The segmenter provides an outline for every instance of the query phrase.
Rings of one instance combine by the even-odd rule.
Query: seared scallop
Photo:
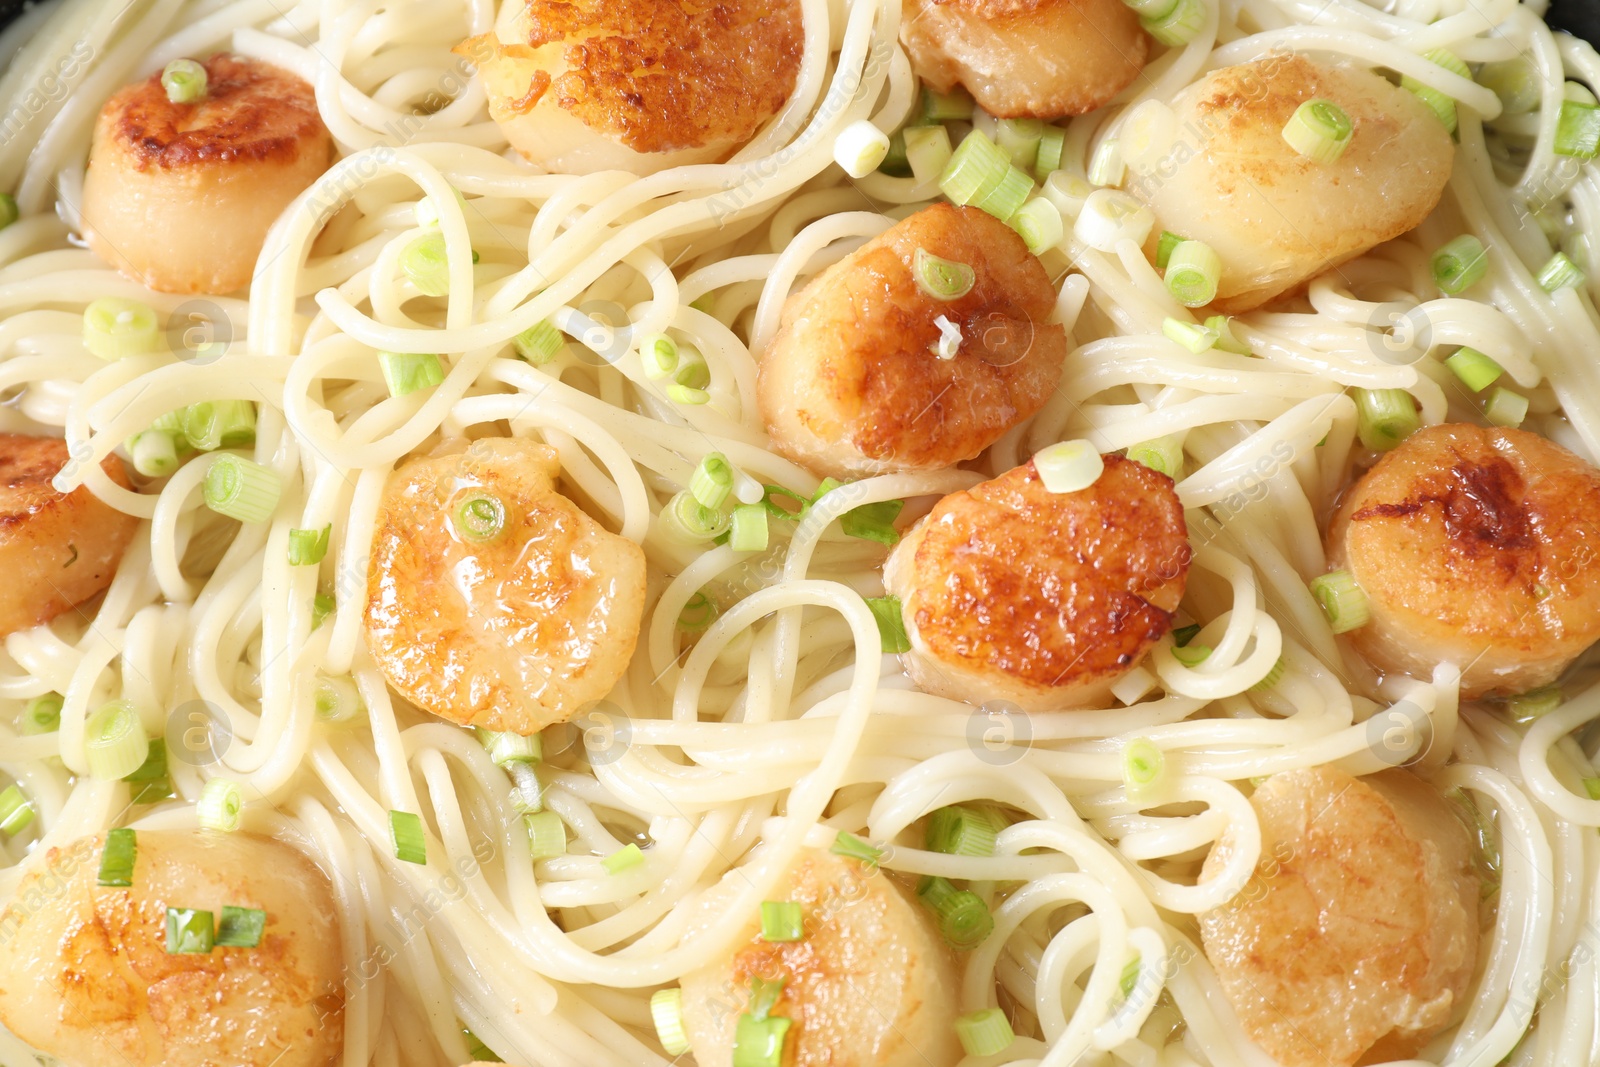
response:
[[[799,0],[725,0],[715,4],[687,0],[514,0],[503,7],[494,32],[463,41],[456,51],[473,62],[485,80],[490,113],[519,154],[550,171],[577,175],[616,169],[645,175],[670,166],[720,161],[746,142],[783,107],[794,88],[804,47]]]
[[[1449,423],[1420,430],[1386,456],[1347,491],[1329,529],[1329,564],[1349,571],[1366,595],[1371,620],[1349,634],[1359,651],[1378,668],[1429,678],[1436,664],[1449,661],[1461,668],[1463,695],[1514,694],[1551,683],[1600,633],[1600,471],[1558,445],[1526,431]]]
[[[893,551],[883,572],[887,592],[900,598],[911,650],[902,658],[909,674],[925,691],[975,703],[1005,699],[1031,712],[1085,707],[1106,699],[1112,685],[1168,633],[1185,588],[1190,551],[1183,511],[1170,478],[1134,461],[1107,454],[1101,476],[1089,488],[1060,494],[1046,489],[1032,461],[971,489],[946,496]]]
[[[761,356],[757,396],[774,448],[818,473],[843,478],[890,472],[939,470],[977,456],[1009,429],[1036,413],[1057,385],[1067,349],[1063,327],[1048,322],[1056,299],[1046,272],[1013,229],[981,210],[940,204],[917,212],[818,275],[785,306],[779,331]],[[970,290],[946,299],[918,281],[920,271],[942,268],[946,277],[970,278]]]
[[[943,93],[960,83],[987,112],[998,117],[1053,119],[1086,113],[1110,101],[1138,75],[1146,60],[1149,42],[1134,11],[1119,0],[907,0],[899,33],[917,75]]]
[[[1338,1067],[1410,1059],[1431,1036],[1461,1017],[1476,958],[1480,892],[1465,828],[1431,787],[1403,770],[1393,770],[1359,780],[1328,766],[1275,774],[1257,788],[1251,800],[1261,825],[1262,859],[1250,881],[1230,903],[1201,917],[1204,950],[1247,1034],[1285,1067]],[[1202,882],[1223,869],[1233,846],[1226,834],[1205,861]]]
[[[696,1062],[702,1067],[730,1067],[739,1015],[750,1009],[754,980],[783,983],[770,1016],[789,1019],[782,1060],[786,1067],[951,1067],[963,1056],[954,1031],[960,976],[954,960],[923,908],[909,899],[905,890],[878,869],[820,850],[806,850],[774,891],[772,900],[801,904],[804,936],[793,942],[763,941],[759,915],[731,916],[721,910],[728,886],[713,889],[701,906],[700,921],[706,926],[736,921],[745,926],[732,954],[682,978],[683,1020]]]
[[[368,647],[391,685],[423,710],[461,724],[528,735],[569,718],[610,691],[625,670],[636,645],[645,598],[645,559],[639,545],[607,531],[554,488],[559,459],[549,446],[521,439],[493,438],[476,441],[463,452],[415,461],[393,474],[385,490],[369,564],[365,622]]]
[[[104,590],[111,583],[123,554],[138,528],[138,520],[101,502],[84,486],[64,495],[54,488],[51,480],[71,461],[67,444],[61,439],[0,433],[0,570],[7,578],[0,586],[0,636],[46,622]],[[103,461],[102,470],[124,489],[132,487],[119,459],[112,454]]]
[[[330,1067],[342,1050],[345,968],[331,889],[327,877],[300,852],[280,842],[246,833],[137,831],[131,887],[98,886],[104,836],[90,837],[51,851],[25,876],[0,920],[0,1021],[19,1038],[71,1067],[208,1067],[220,1063],[256,1067]],[[180,933],[230,919],[227,908],[263,913],[255,947],[214,947],[169,940],[170,910],[180,912]]]
[[[1147,250],[1153,257],[1157,235],[1169,232],[1206,243],[1219,255],[1223,267],[1214,307],[1229,314],[1251,310],[1419,224],[1436,207],[1451,172],[1455,147],[1441,122],[1419,98],[1369,70],[1288,55],[1216,70],[1180,92],[1174,101],[1176,139],[1157,164],[1130,172],[1126,189],[1151,207],[1157,218]],[[1282,131],[1301,104],[1314,99],[1330,100],[1348,114],[1353,129],[1346,149],[1336,161],[1323,163],[1298,154],[1286,141]]]
[[[83,193],[84,235],[91,249],[126,276],[159,291],[177,293],[228,293],[248,285],[270,226],[290,202],[327,169],[333,159],[333,141],[320,119],[311,85],[283,69],[249,58],[220,53],[205,61],[208,92],[195,103],[172,103],[158,75],[119,90],[105,105],[96,124]]]

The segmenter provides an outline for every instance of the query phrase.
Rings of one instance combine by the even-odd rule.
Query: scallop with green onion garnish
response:
[[[1230,314],[1247,311],[1306,284],[1310,279],[1416,226],[1434,209],[1451,174],[1454,147],[1438,117],[1416,96],[1368,70],[1289,55],[1216,70],[1181,91],[1173,101],[1170,147],[1151,149],[1151,164],[1130,168],[1124,188],[1152,208],[1158,220],[1145,250],[1155,259],[1157,237],[1164,232],[1204,244],[1220,259],[1221,269],[1213,307]]]
[[[1397,446],[1347,491],[1329,527],[1328,556],[1334,574],[1322,581],[1322,591],[1338,630],[1340,613],[1355,613],[1348,633],[1358,650],[1378,669],[1431,679],[1435,665],[1450,662],[1462,669],[1462,695],[1516,694],[1550,684],[1600,635],[1600,470],[1546,439],[1521,430],[1448,424],[1422,429]]]
[[[1337,1067],[1411,1059],[1432,1035],[1461,1017],[1478,950],[1480,889],[1466,828],[1432,787],[1406,771],[1392,770],[1358,780],[1329,766],[1274,774],[1250,798],[1261,827],[1261,858],[1250,880],[1229,903],[1200,917],[1205,952],[1246,1033],[1285,1067]],[[1204,862],[1202,882],[1224,869],[1234,844],[1226,832]]]
[[[104,504],[84,486],[64,495],[53,486],[54,476],[75,463],[64,440],[52,438],[0,433],[0,569],[8,578],[0,587],[0,636],[46,622],[100,593],[111,583],[125,550],[138,529],[139,521]],[[112,454],[100,465],[107,476],[125,489],[132,486],[120,460]]]
[[[1057,384],[1067,349],[1063,327],[1049,322],[1056,298],[1046,272],[1015,231],[984,211],[941,204],[920,210],[818,275],[784,307],[780,329],[761,356],[757,393],[774,448],[818,473],[843,479],[888,472],[940,470],[972,458],[1040,409]]]
[[[626,668],[637,641],[645,599],[645,558],[638,545],[605,529],[554,488],[560,464],[553,448],[514,437],[477,440],[463,451],[414,461],[391,475],[383,497],[369,563],[365,624],[367,645],[391,685],[420,708],[457,723],[527,735],[571,717],[610,691]]]
[[[884,570],[885,588],[900,600],[910,650],[902,659],[911,677],[927,692],[977,703],[1005,699],[1030,712],[1080,708],[1108,699],[1111,686],[1167,634],[1184,591],[1191,552],[1183,512],[1170,477],[1117,455],[1095,456],[1082,442],[1067,442],[992,480],[946,497],[897,545]]]
[[[617,169],[644,175],[672,166],[719,161],[734,152],[783,108],[796,83],[804,45],[799,0],[728,0],[715,4],[674,0],[514,0],[503,6],[493,32],[463,41],[455,50],[478,67],[488,93],[490,114],[519,154],[554,173],[584,174]]]
[[[963,85],[987,112],[998,117],[1053,119],[1086,113],[1114,99],[1142,70],[1150,46],[1137,14],[1120,0],[910,0],[902,16],[900,37],[919,76],[942,93]]]
[[[319,116],[312,87],[292,73],[254,59],[219,53],[201,64],[186,60],[179,79],[172,70],[120,89],[105,105],[96,124],[83,193],[84,235],[93,251],[125,275],[158,291],[177,293],[228,293],[248,285],[269,228],[287,205],[329,167],[334,145]]]
[[[736,1041],[773,1040],[781,1056],[770,1060],[792,1067],[950,1067],[962,1057],[954,1029],[960,980],[955,958],[931,923],[929,913],[889,876],[861,861],[818,850],[806,850],[778,883],[760,914],[750,916],[729,954],[682,978],[681,1027],[700,1067],[730,1067]],[[691,922],[703,928],[728,923],[725,902],[735,886],[727,880],[704,898]]]
[[[336,1062],[343,1042],[345,968],[334,901],[327,876],[289,845],[252,834],[121,829],[49,850],[26,874],[0,919],[0,1022],[19,1038],[71,1067],[113,1064],[129,1067],[200,1067],[220,1063],[264,1067],[325,1067]]]

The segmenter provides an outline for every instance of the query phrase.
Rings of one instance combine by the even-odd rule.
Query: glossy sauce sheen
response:
[[[623,673],[636,643],[644,601],[645,560],[637,544],[608,532],[554,489],[557,454],[547,446],[525,439],[478,440],[463,452],[416,461],[392,475],[384,495],[369,565],[366,629],[368,645],[390,683],[417,706],[458,723],[528,734],[571,717],[585,704],[603,698]],[[506,505],[505,531],[493,541],[477,544],[458,535],[451,518],[456,505],[474,490],[489,491]]]
[[[105,505],[84,486],[66,495],[56,490],[51,481],[70,461],[68,446],[61,439],[0,433],[0,572],[7,578],[0,586],[0,636],[46,622],[108,587],[124,552],[137,530],[140,521]],[[106,475],[124,488],[132,487],[119,459],[112,454],[101,463]]]

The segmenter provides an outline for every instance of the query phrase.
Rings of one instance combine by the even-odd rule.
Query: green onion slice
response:
[[[108,831],[106,835],[97,876],[97,885],[104,887],[131,887],[137,851],[136,832],[130,828],[116,828]]]
[[[127,449],[135,469],[141,476],[156,478],[168,476],[176,470],[179,464],[177,440],[172,434],[157,430],[148,430],[135,435],[128,443]]]
[[[200,826],[205,829],[226,832],[236,831],[241,826],[244,801],[239,785],[227,778],[215,777],[206,782],[197,804],[197,816]]]
[[[1364,447],[1377,451],[1387,451],[1397,446],[1420,427],[1420,416],[1410,393],[1400,389],[1356,389],[1355,393],[1358,415],[1358,434]]]
[[[1165,773],[1165,757],[1163,751],[1147,738],[1133,738],[1123,747],[1122,776],[1125,788],[1131,796],[1146,793],[1159,786]]]
[[[1008,171],[1012,169],[1007,154],[998,148],[991,139],[980,131],[974,130],[966,136],[955,150],[939,179],[939,188],[952,203],[959,205],[974,204],[991,194],[1007,176]]]
[[[206,97],[208,89],[208,74],[205,67],[194,60],[185,58],[171,61],[165,67],[160,77],[160,81],[169,101],[174,104],[189,104],[198,102]]]
[[[1556,154],[1582,159],[1592,159],[1600,154],[1600,108],[1590,104],[1566,100],[1561,104],[1553,149]]]
[[[1200,354],[1216,346],[1219,339],[1218,334],[1210,328],[1170,317],[1163,320],[1163,335],[1177,343],[1192,353]]]
[[[683,1014],[682,991],[680,987],[670,987],[658,990],[652,995],[650,1003],[651,1014],[658,1038],[667,1054],[676,1057],[688,1051],[690,1047],[684,1024]]]
[[[946,878],[924,877],[918,885],[918,896],[936,914],[941,932],[950,945],[959,950],[970,950],[983,942],[993,930],[994,922],[988,907],[978,895],[968,890],[957,890]]]
[[[1440,290],[1449,295],[1458,295],[1478,282],[1486,273],[1488,264],[1486,250],[1478,238],[1470,234],[1463,234],[1448,242],[1434,253],[1431,260],[1431,268],[1434,279]]]
[[[1499,363],[1481,352],[1469,347],[1462,347],[1444,361],[1446,365],[1467,388],[1474,392],[1482,391],[1501,377],[1503,369]]]
[[[1310,591],[1321,607],[1333,632],[1337,634],[1356,629],[1366,624],[1370,617],[1370,605],[1367,597],[1349,570],[1335,570],[1314,579],[1309,583]]]
[[[393,847],[396,858],[404,862],[421,865],[426,863],[426,841],[420,816],[413,813],[390,810],[388,814]]]
[[[166,910],[166,940],[165,949],[168,954],[208,954],[213,950],[215,935],[214,917],[212,911],[169,907]]]
[[[264,932],[266,914],[264,910],[225,905],[222,910],[215,941],[216,947],[258,948]]]
[[[1167,476],[1175,481],[1182,477],[1184,460],[1183,439],[1178,435],[1170,435],[1131,446],[1126,453],[1127,458]]]
[[[833,854],[856,860],[875,868],[883,858],[884,850],[873,846],[855,835],[840,830],[830,850]]]
[[[911,647],[904,621],[902,603],[897,596],[888,595],[883,597],[867,598],[866,602],[877,624],[885,653],[898,654],[909,652]]]
[[[1205,24],[1208,12],[1206,5],[1197,0],[1179,0],[1167,14],[1158,18],[1140,18],[1142,28],[1159,42],[1170,47],[1186,45],[1195,38]]]
[[[781,1067],[785,1040],[793,1021],[786,1017],[776,1016],[758,1019],[747,1013],[741,1013],[736,1024],[732,1057],[732,1067]]]
[[[962,856],[987,857],[993,855],[998,829],[986,814],[957,804],[935,810],[929,817],[925,838],[925,847],[930,851]]]
[[[536,734],[526,736],[507,731],[501,732],[479,729],[477,733],[480,741],[494,763],[503,769],[508,769],[511,764],[540,762],[543,758],[542,735]]]
[[[513,346],[519,357],[533,366],[543,366],[553,361],[565,345],[565,339],[561,332],[548,320],[543,320],[519,334],[513,340]]]
[[[1076,492],[1089,488],[1097,482],[1104,469],[1104,458],[1090,442],[1083,440],[1069,440],[1047,446],[1033,456],[1032,462],[1041,482],[1049,492],[1058,494]]]
[[[34,809],[17,784],[12,784],[0,793],[0,833],[13,836],[19,833],[31,823],[34,817]]]
[[[1338,160],[1344,152],[1353,136],[1353,126],[1349,116],[1337,103],[1324,99],[1312,99],[1300,104],[1282,131],[1283,138],[1297,153],[1318,163],[1327,164]]]
[[[804,936],[803,909],[799,903],[782,901],[763,901],[760,906],[761,918],[761,936],[764,941],[777,943],[801,941]]]
[[[291,566],[307,566],[321,563],[329,547],[331,536],[331,523],[319,529],[291,529],[288,541],[288,561]]]
[[[1494,425],[1511,428],[1520,427],[1527,416],[1529,409],[1529,401],[1525,396],[1503,387],[1496,387],[1489,397],[1484,409],[1485,418]]]
[[[761,503],[735,506],[732,513],[728,544],[736,551],[743,552],[763,551],[768,547],[770,538],[767,510]]]
[[[208,507],[219,514],[247,523],[266,521],[276,508],[282,491],[282,479],[273,469],[232,454],[223,454],[216,459],[206,474],[203,486],[203,498]]]
[[[314,712],[319,721],[330,723],[340,723],[351,719],[363,708],[359,693],[352,679],[348,676],[331,677],[318,675],[314,692]]]
[[[720,508],[732,492],[734,473],[732,466],[722,453],[712,452],[703,457],[690,476],[689,492],[703,507],[714,510]]]
[[[495,540],[503,533],[506,525],[506,507],[499,497],[486,492],[473,492],[459,502],[452,513],[453,526],[460,537],[470,542],[483,543]]]
[[[399,353],[383,351],[378,353],[379,367],[389,392],[394,397],[402,397],[418,391],[435,387],[444,381],[446,373],[438,355],[429,353]]]
[[[616,875],[641,865],[644,859],[642,851],[637,843],[629,843],[620,849],[605,857],[602,861],[602,865],[608,874]]]
[[[567,849],[566,827],[559,814],[553,811],[543,811],[525,815],[524,819],[528,834],[531,858],[536,862],[564,855]]]
[[[1157,269],[1165,270],[1169,264],[1172,251],[1180,244],[1189,239],[1170,231],[1162,231],[1158,239],[1156,265]]]
[[[399,259],[400,269],[419,292],[431,297],[441,297],[447,295],[450,287],[448,254],[445,238],[439,230],[431,230],[410,242],[401,253]]]
[[[149,740],[138,714],[129,702],[115,701],[104,706],[89,719],[85,727],[87,759],[91,776],[101,780],[118,780],[139,769],[149,755]]]
[[[966,295],[975,286],[976,276],[974,269],[967,264],[941,258],[919,247],[914,254],[912,271],[919,289],[936,300],[951,301]]]
[[[83,341],[93,355],[108,361],[152,353],[156,350],[160,329],[156,314],[147,304],[130,299],[108,297],[95,300],[88,305],[83,314]]]
[[[52,692],[31,699],[25,707],[20,724],[20,732],[24,735],[34,735],[53,732],[59,730],[61,713],[64,705],[64,699],[60,694]]]
[[[1181,242],[1171,250],[1164,278],[1166,288],[1177,301],[1187,307],[1200,307],[1208,304],[1215,298],[1221,278],[1222,266],[1220,258],[1210,246],[1200,241],[1189,240]]]
[[[219,400],[196,403],[182,410],[180,426],[183,438],[197,450],[206,451],[249,444],[255,440],[257,415],[254,403],[242,400]]]
[[[1557,252],[1551,258],[1540,270],[1537,279],[1545,291],[1553,293],[1562,288],[1583,286],[1585,279],[1584,274],[1565,253]]]
[[[990,1008],[960,1016],[955,1020],[954,1027],[963,1048],[969,1056],[982,1057],[996,1055],[1009,1047],[1015,1039],[1015,1034],[1004,1012],[998,1008]]]

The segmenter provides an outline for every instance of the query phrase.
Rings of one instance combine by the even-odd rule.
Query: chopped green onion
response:
[[[764,900],[761,904],[761,938],[768,942],[796,942],[804,939],[803,909],[800,903]]]
[[[866,602],[877,624],[885,653],[900,654],[910,652],[910,643],[904,623],[902,605],[900,599],[894,595],[875,598],[867,598]]]
[[[318,722],[349,722],[361,709],[361,695],[348,674],[333,678],[322,675],[317,678],[316,695],[312,698]]]
[[[1311,580],[1309,584],[1310,591],[1322,609],[1333,632],[1337,634],[1348,632],[1366,624],[1370,617],[1370,606],[1367,596],[1348,570],[1335,570]]]
[[[970,292],[976,281],[975,271],[970,265],[941,258],[919,247],[915,251],[913,261],[913,274],[920,290],[933,298],[943,301],[955,300]]]
[[[204,100],[208,91],[208,73],[203,65],[191,59],[184,58],[171,61],[165,67],[160,77],[160,82],[170,103],[177,104],[190,104]]]
[[[1060,211],[1048,198],[1036,197],[1027,202],[1008,220],[1008,224],[1022,236],[1029,251],[1036,255],[1059,246],[1065,237],[1065,225]]]
[[[668,1055],[676,1057],[688,1051],[690,1047],[684,1024],[681,986],[659,989],[652,995],[650,1003],[651,1015],[659,1041]]]
[[[1198,666],[1208,658],[1212,651],[1210,647],[1202,645],[1185,645],[1172,648],[1172,654],[1177,661],[1186,667],[1193,668]]]
[[[893,524],[904,506],[904,500],[890,500],[861,505],[844,513],[840,518],[841,530],[848,536],[860,539],[874,541],[891,547],[899,542],[900,534]]]
[[[168,774],[167,752],[164,738],[158,737],[149,741],[144,760],[136,768],[122,779],[138,787],[132,790],[132,804],[150,804],[175,796]]]
[[[312,629],[314,630],[320,627],[325,620],[337,610],[337,604],[335,599],[331,594],[319,593],[314,596],[312,608]]]
[[[1300,104],[1282,131],[1282,136],[1297,153],[1318,163],[1328,164],[1338,160],[1347,147],[1353,135],[1353,126],[1347,113],[1337,104],[1325,99],[1312,99]]]
[[[678,626],[689,632],[699,632],[708,628],[717,617],[719,612],[716,602],[706,595],[703,591],[699,591],[689,598],[679,615]]]
[[[1557,251],[1538,273],[1537,280],[1545,290],[1552,293],[1562,288],[1583,286],[1586,277],[1566,254]]]
[[[1130,240],[1142,246],[1154,224],[1154,214],[1140,202],[1127,194],[1111,189],[1099,189],[1089,195],[1075,221],[1074,236],[1096,250],[1112,254],[1121,241]]]
[[[855,835],[840,830],[829,851],[846,858],[855,859],[871,867],[877,867],[884,854],[884,850],[873,846]]]
[[[1205,322],[1206,327],[1214,331],[1218,337],[1216,346],[1219,350],[1233,354],[1248,356],[1252,354],[1248,346],[1237,338],[1232,329],[1232,318],[1224,315],[1215,315],[1207,318]]]
[[[1189,645],[1192,641],[1202,630],[1202,626],[1197,623],[1174,628],[1172,632],[1175,646],[1182,647]]]
[[[1600,108],[1590,104],[1566,100],[1561,104],[1553,149],[1556,154],[1583,159],[1592,159],[1600,154]]]
[[[980,131],[974,130],[966,136],[955,150],[939,179],[940,190],[956,205],[973,204],[990,194],[1006,177],[1010,167],[1008,156]]]
[[[390,395],[394,397],[402,397],[417,391],[435,387],[444,381],[446,374],[438,354],[410,353],[378,352],[379,367]]]
[[[1165,270],[1169,264],[1172,251],[1180,244],[1190,239],[1170,231],[1162,231],[1158,239],[1156,266],[1159,270]]]
[[[895,177],[908,177],[910,173],[909,161],[906,153],[905,130],[900,130],[890,135],[888,150],[883,160],[877,167],[878,172]]]
[[[1217,333],[1208,327],[1170,317],[1166,317],[1163,323],[1163,335],[1195,354],[1200,354],[1214,347],[1219,339]]]
[[[969,120],[973,117],[975,105],[973,98],[960,86],[954,87],[950,93],[940,93],[924,85],[922,96],[922,115],[926,120],[939,123],[954,120]]]
[[[930,851],[961,856],[986,857],[994,854],[997,829],[987,815],[961,805],[953,805],[935,810],[929,817],[925,837],[925,848]]]
[[[735,551],[742,552],[764,551],[769,545],[768,513],[760,503],[736,506],[732,512],[728,543]]]
[[[1140,22],[1145,31],[1159,42],[1170,47],[1185,45],[1192,41],[1205,24],[1208,12],[1206,5],[1197,0],[1180,0],[1167,15],[1159,18],[1141,18]]]
[[[1033,182],[1031,177],[1015,167],[1010,167],[999,182],[987,194],[975,201],[972,205],[1004,221],[1010,220],[1021,208],[1032,192]]]
[[[602,865],[609,874],[616,875],[638,866],[643,863],[643,854],[637,843],[630,843],[602,859]]]
[[[227,778],[215,777],[206,782],[197,804],[197,818],[200,826],[204,829],[226,832],[233,832],[239,828],[244,804],[242,793],[238,785]]]
[[[1142,957],[1136,954],[1125,965],[1119,980],[1119,988],[1124,1000],[1131,996],[1136,986],[1141,970]]]
[[[1401,76],[1401,86],[1414,94],[1436,114],[1448,133],[1455,134],[1458,124],[1455,100],[1451,96],[1410,76]],[[1445,49],[1434,49],[1424,54],[1424,58],[1464,78],[1471,80],[1471,73],[1466,64],[1455,54]]]
[[[973,949],[990,935],[994,925],[992,915],[982,899],[969,890],[957,890],[947,879],[936,877],[923,877],[918,886],[918,896],[936,914],[941,932],[950,945],[959,950]]]
[[[1015,1034],[1004,1012],[996,1007],[961,1015],[955,1020],[954,1027],[963,1048],[969,1056],[982,1057],[995,1055],[1007,1049],[1015,1040]]]
[[[1420,417],[1411,395],[1402,389],[1356,389],[1355,396],[1358,412],[1358,434],[1363,446],[1376,451],[1387,451],[1397,446],[1420,427]]]
[[[660,513],[660,520],[663,525],[681,538],[693,541],[710,540],[719,536],[728,529],[731,522],[731,514],[704,507],[687,491],[681,491],[670,500]]]
[[[107,831],[97,876],[97,885],[104,887],[131,887],[137,851],[136,832],[130,828],[117,828]]]
[[[64,705],[64,699],[60,694],[52,692],[31,699],[25,707],[20,724],[20,732],[26,736],[54,732],[59,729],[61,712]]]
[[[282,479],[273,469],[229,453],[219,455],[206,474],[203,485],[203,499],[208,507],[219,514],[247,523],[261,522],[269,518],[277,506],[282,490]]]
[[[169,906],[166,910],[166,940],[165,949],[168,954],[208,954],[213,950],[215,930],[213,913],[205,910],[173,908]]]
[[[862,119],[850,124],[836,138],[834,144],[834,161],[852,178],[863,178],[877,170],[888,155],[890,146],[890,137],[868,120]]]
[[[1504,373],[1501,365],[1486,355],[1470,347],[1463,347],[1444,361],[1446,365],[1467,388],[1477,393],[1492,384]]]
[[[256,408],[252,402],[241,400],[219,400],[196,403],[183,409],[181,420],[183,438],[197,450],[208,451],[253,443],[256,433]]]
[[[1600,777],[1584,778],[1583,785],[1586,793],[1590,799],[1600,799]]]
[[[553,811],[544,811],[524,816],[528,834],[531,858],[535,861],[545,860],[566,854],[567,848],[566,827],[559,814]]]
[[[1088,199],[1097,190],[1083,178],[1064,170],[1056,170],[1044,180],[1043,193],[1061,212],[1064,219],[1069,217],[1075,220],[1079,217]],[[1073,228],[1076,234],[1076,221]]]
[[[453,527],[462,538],[472,543],[485,543],[496,539],[503,533],[506,523],[506,510],[502,501],[495,495],[485,492],[473,492],[455,506],[452,519]]]
[[[937,181],[950,162],[953,152],[948,130],[941,125],[907,128],[904,132],[907,161],[913,176],[919,184]]]
[[[258,947],[264,932],[266,914],[264,910],[225,905],[222,910],[215,942],[216,947],[254,948]]]
[[[704,507],[715,510],[721,508],[731,493],[734,476],[734,472],[726,457],[720,453],[712,452],[703,457],[691,475],[688,489],[693,497]]]
[[[1126,791],[1131,795],[1147,793],[1159,785],[1165,773],[1165,757],[1163,751],[1147,738],[1135,738],[1125,744],[1122,756],[1122,777]]]
[[[1286,670],[1287,664],[1285,659],[1281,655],[1262,679],[1250,688],[1255,691],[1264,691],[1275,687],[1281,680]]]
[[[91,777],[102,780],[118,780],[139,769],[149,755],[149,740],[139,716],[129,702],[115,701],[105,705],[90,718],[85,726],[87,760]]]
[[[419,292],[429,297],[441,297],[448,294],[450,286],[448,251],[444,235],[439,230],[432,230],[417,237],[404,248],[399,257],[400,269]]]
[[[107,297],[95,300],[88,305],[83,314],[83,338],[85,345],[92,354],[108,362],[156,351],[160,329],[155,311],[146,304],[130,299]]]
[[[675,342],[666,334],[657,333],[648,335],[641,341],[640,356],[643,372],[647,379],[654,380],[664,379],[676,372],[679,365],[679,350]]]
[[[793,1021],[787,1017],[775,1016],[758,1019],[747,1013],[740,1013],[736,1025],[731,1067],[778,1067],[782,1064],[784,1043]]]
[[[324,559],[330,543],[331,535],[331,523],[319,529],[291,529],[289,533],[288,548],[288,561],[291,566],[307,566],[319,564]]]
[[[508,769],[513,763],[532,763],[541,761],[543,757],[542,736],[537,733],[525,736],[511,731],[495,731],[479,730],[478,735],[492,762],[503,769]]]
[[[1090,442],[1083,440],[1069,440],[1047,446],[1033,456],[1032,463],[1041,482],[1048,492],[1060,494],[1080,491],[1096,484],[1105,467],[1103,457]]]
[[[20,212],[15,198],[11,194],[0,193],[0,230],[17,221],[20,216]]]
[[[1042,133],[1035,159],[1034,177],[1042,183],[1054,172],[1060,169],[1064,150],[1065,130],[1056,126],[1046,126]]]
[[[1484,411],[1485,418],[1494,425],[1511,428],[1519,427],[1526,418],[1529,410],[1529,402],[1525,396],[1503,387],[1496,387],[1486,403]]]
[[[1434,253],[1431,260],[1431,268],[1434,279],[1440,290],[1449,295],[1458,295],[1478,282],[1486,273],[1488,264],[1486,251],[1481,241],[1471,234],[1463,234],[1448,242]]]
[[[172,434],[163,431],[148,430],[135,435],[128,443],[128,451],[135,469],[140,475],[153,478],[164,477],[174,472],[179,464],[177,443]]]
[[[513,346],[519,357],[533,366],[542,366],[552,362],[565,346],[565,337],[549,320],[543,320],[519,334],[513,340]]]
[[[1126,451],[1127,458],[1176,480],[1182,475],[1184,458],[1182,439],[1177,435],[1170,435],[1132,446]]]
[[[470,1059],[474,1064],[481,1063],[496,1063],[503,1062],[500,1057],[490,1049],[469,1029],[463,1028],[463,1035],[467,1045]]]
[[[1507,702],[1507,708],[1514,721],[1521,725],[1526,725],[1554,711],[1561,706],[1564,698],[1560,686],[1551,685],[1532,690],[1510,698]]]
[[[1480,68],[1477,78],[1477,82],[1495,93],[1501,102],[1503,114],[1510,115],[1524,114],[1538,109],[1542,99],[1542,92],[1536,73],[1528,60],[1519,56],[1509,60],[1487,63]]]
[[[995,140],[997,147],[1009,155],[1012,165],[1030,172],[1036,167],[1039,146],[1044,134],[1044,123],[1038,119],[1000,119],[996,124]]]
[[[772,518],[795,521],[803,516],[810,504],[810,500],[784,487],[775,485],[763,485],[764,493],[761,505]],[[777,501],[788,500],[794,503],[795,507],[787,507]]]
[[[1190,240],[1181,242],[1171,251],[1164,278],[1169,293],[1180,303],[1187,307],[1201,307],[1215,299],[1222,272],[1222,264],[1216,252],[1204,242]]]
[[[34,817],[33,807],[26,798],[18,785],[12,784],[0,793],[0,833],[13,836],[19,833],[31,823]]]
[[[394,854],[400,861],[419,865],[426,864],[426,842],[423,826],[420,817],[413,813],[389,810],[388,817]]]
[[[709,400],[709,393],[703,389],[677,384],[673,384],[666,389],[667,398],[676,403],[689,406],[697,406],[706,404]]]

